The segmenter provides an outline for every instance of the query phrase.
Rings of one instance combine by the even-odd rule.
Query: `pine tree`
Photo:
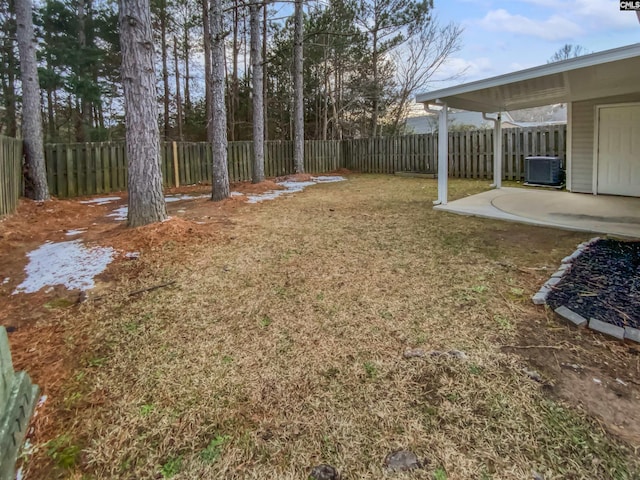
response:
[[[296,173],[304,173],[304,108],[303,85],[303,11],[302,0],[295,0],[294,29],[294,66],[293,73],[294,95],[294,168]]]
[[[257,183],[264,181],[265,177],[264,166],[264,130],[263,75],[261,42],[262,38],[261,33],[261,9],[263,5],[254,1],[250,6],[250,31],[252,78],[253,131],[253,148],[254,156],[252,182]]]
[[[225,52],[224,37],[223,12],[222,0],[211,0],[211,10],[210,14],[212,55],[211,68],[212,73],[211,84],[211,115],[208,119],[212,126],[213,181],[212,190],[212,200],[217,201],[229,197],[229,183],[227,159],[227,124],[225,100],[225,82],[224,59]]]
[[[167,216],[162,187],[162,176],[160,168],[160,151],[156,96],[156,81],[154,69],[155,58],[149,0],[119,0],[119,20],[120,36],[122,51],[122,78],[124,90],[126,135],[128,163],[128,226],[135,227],[165,220]]]
[[[16,0],[15,9],[16,7],[17,38],[20,57],[20,66],[22,85],[22,130],[24,139],[25,159],[25,193],[28,197],[38,201],[45,201],[50,199],[47,181],[44,155],[42,121],[40,109],[40,95],[36,53],[36,40],[34,36],[33,15],[31,0]]]

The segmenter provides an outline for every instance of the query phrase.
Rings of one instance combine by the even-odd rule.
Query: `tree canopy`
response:
[[[305,139],[334,139],[396,133],[400,131],[407,103],[417,88],[424,89],[444,60],[459,47],[461,29],[456,26],[440,26],[434,18],[432,0],[329,0],[302,4],[304,61],[302,78],[304,133]],[[76,142],[122,140],[125,134],[117,3],[110,0],[42,0],[36,5],[35,24],[45,142]],[[153,38],[157,52],[155,68],[158,80],[158,117],[161,139],[195,141],[211,138],[211,122],[207,121],[211,110],[211,48],[209,29],[209,0],[151,0]],[[264,136],[268,139],[292,140],[294,135],[294,90],[293,73],[294,27],[292,2],[266,2],[261,22],[262,37],[259,41],[264,82],[261,93],[264,107]],[[251,65],[249,8],[258,3],[241,0],[223,0],[225,54],[224,59],[227,136],[229,140],[247,140],[253,137],[253,82],[256,67]],[[0,4],[0,48],[3,52],[0,68],[0,127],[2,132],[15,136],[21,92],[15,36],[15,11],[12,0]],[[432,55],[428,65],[420,60]]]

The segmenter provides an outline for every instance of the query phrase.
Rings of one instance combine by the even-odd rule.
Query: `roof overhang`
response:
[[[508,111],[558,103],[564,103],[640,92],[640,43],[548,64],[495,77],[417,95],[416,102],[427,104],[445,103],[450,107],[473,111],[490,112]]]

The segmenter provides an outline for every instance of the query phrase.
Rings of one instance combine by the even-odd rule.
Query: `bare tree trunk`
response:
[[[2,87],[5,112],[6,132],[9,137],[17,137],[16,99],[15,78],[15,73],[16,61],[14,47],[14,39],[16,35],[16,22],[10,12],[15,12],[14,0],[9,0],[7,7],[5,22],[2,27],[5,32],[2,55],[4,62],[1,62],[3,71],[2,80]]]
[[[231,77],[229,73],[229,60],[227,54],[224,57],[224,68],[226,95],[227,125],[227,139],[228,141],[232,139],[231,124],[231,119],[233,116],[232,112],[233,108],[232,103],[232,94]]]
[[[304,109],[303,86],[303,11],[302,0],[295,0],[294,23],[294,62],[293,66],[294,102],[294,149],[293,153],[294,163],[294,169],[296,173],[304,173]]]
[[[248,47],[247,47],[250,43],[249,33],[249,29],[247,27],[247,16],[245,13],[243,16],[243,44],[242,42],[243,48],[243,64],[245,71],[245,79],[246,77],[246,71],[248,70],[251,76],[251,66],[248,59]]]
[[[222,0],[211,0],[211,31],[212,57],[211,67],[212,75],[211,82],[212,116],[207,119],[212,126],[213,136],[212,142],[213,164],[213,169],[212,201],[218,201],[229,197],[229,183],[227,153],[227,124],[225,100],[225,46],[223,12]]]
[[[236,125],[237,113],[239,109],[239,82],[238,73],[239,51],[239,43],[238,39],[239,35],[239,7],[238,0],[234,0],[233,19],[232,69],[232,79],[231,83],[229,107],[230,111],[229,119],[230,123],[230,129],[229,127],[231,141],[236,140]]]
[[[28,197],[38,201],[44,201],[50,198],[47,181],[44,154],[42,120],[40,106],[40,95],[36,53],[36,41],[34,35],[31,0],[16,0],[17,37],[19,50],[22,85],[23,106],[22,111],[22,130],[24,139],[25,155],[25,193]]]
[[[335,99],[336,105],[337,103],[336,119],[338,126],[338,139],[342,140],[344,136],[343,131],[343,80],[342,71],[336,70],[336,83],[334,92],[337,92],[337,95]]]
[[[78,40],[81,52],[86,52],[87,42],[86,33],[87,29],[86,25],[87,21],[87,13],[91,14],[91,1],[85,2],[85,0],[79,0],[77,5],[78,31]],[[80,127],[82,131],[80,135],[84,141],[91,141],[90,132],[92,125],[92,104],[90,100],[86,98],[86,93],[80,93],[80,117],[81,115]]]
[[[201,0],[203,20],[203,41],[205,61],[204,60],[205,78],[205,108],[207,131],[207,141],[212,142],[214,137],[214,133],[212,119],[212,61],[211,57],[212,53],[211,46],[211,34],[209,12],[209,0]]]
[[[267,8],[268,0],[265,0],[265,4],[263,10],[263,22],[262,26],[263,30],[262,53],[262,58],[266,61],[263,61],[263,88],[262,92],[264,111],[264,135],[265,141],[268,140],[268,106],[268,79],[267,64],[266,60],[267,56],[267,40],[268,32],[267,25],[268,15]]]
[[[342,140],[341,125],[338,116],[337,105],[337,101],[335,93],[335,87],[331,94],[332,115],[331,119],[332,125],[332,133],[331,138],[334,140]]]
[[[51,88],[47,88],[47,122],[49,141],[53,141],[56,135],[55,119],[54,112],[53,97],[53,93]]]
[[[183,119],[182,104],[180,88],[180,76],[178,59],[177,46],[177,37],[174,36],[174,60],[175,72],[176,94],[177,123],[178,131],[178,137],[180,141],[184,141],[183,132]]]
[[[379,101],[379,88],[378,84],[379,80],[378,62],[379,55],[377,41],[377,32],[374,32],[373,37],[373,50],[372,55],[373,77],[373,91],[371,92],[372,98],[372,106],[371,129],[371,136],[376,138],[377,132]]]
[[[160,168],[160,146],[157,116],[157,102],[156,81],[154,69],[154,51],[149,0],[119,0],[119,20],[120,42],[122,50],[122,78],[124,93],[127,157],[128,155],[128,226],[135,227],[165,220],[167,216],[162,187],[162,174]]]
[[[322,139],[327,140],[328,136],[328,132],[329,118],[328,114],[329,104],[329,71],[328,62],[327,45],[324,46],[323,63],[324,88],[323,97],[323,105],[322,109],[323,113],[322,126]]]
[[[189,84],[190,80],[190,58],[189,51],[190,51],[188,22],[186,22],[184,28],[183,37],[184,47],[184,60],[185,64],[184,79],[184,98],[185,100],[184,115],[185,121],[190,116],[191,112],[191,103],[190,88]]]
[[[163,120],[164,140],[167,141],[170,136],[170,97],[169,84],[167,40],[167,21],[166,0],[162,0],[161,5],[160,18],[161,40],[162,71],[163,83]]]
[[[84,0],[77,0],[77,34],[79,49],[81,53],[86,51],[85,16],[85,9]],[[87,110],[86,102],[82,93],[77,94],[77,101],[79,105],[79,117],[77,127],[79,130],[76,134],[76,138],[81,142],[88,141],[86,124]]]
[[[103,104],[101,101],[98,105],[97,112],[97,123],[101,129],[105,129],[104,116],[104,109]]]
[[[264,181],[265,177],[264,166],[264,109],[262,91],[263,93],[263,76],[261,46],[261,24],[260,20],[262,4],[257,3],[250,4],[250,36],[251,52],[252,74],[252,85],[253,125],[253,142],[254,160],[252,182],[257,183]]]
[[[7,135],[11,137],[16,137],[17,135],[16,109],[15,104],[16,100],[15,81],[15,60],[12,42],[9,40],[9,36],[7,34],[6,44],[8,45],[5,52],[6,54],[7,67],[6,76],[6,84],[3,78],[3,90],[7,127]]]

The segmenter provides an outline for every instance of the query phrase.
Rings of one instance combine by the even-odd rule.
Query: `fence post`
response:
[[[175,187],[179,187],[180,185],[179,179],[178,158],[178,153],[177,142],[173,140],[172,145],[173,159],[174,173]]]
[[[15,477],[15,463],[19,450],[28,428],[28,424],[34,410],[39,390],[37,385],[33,385],[29,376],[26,372],[15,372],[13,368],[7,335],[5,327],[0,326],[0,442],[2,448],[0,452],[0,478],[6,479]]]

